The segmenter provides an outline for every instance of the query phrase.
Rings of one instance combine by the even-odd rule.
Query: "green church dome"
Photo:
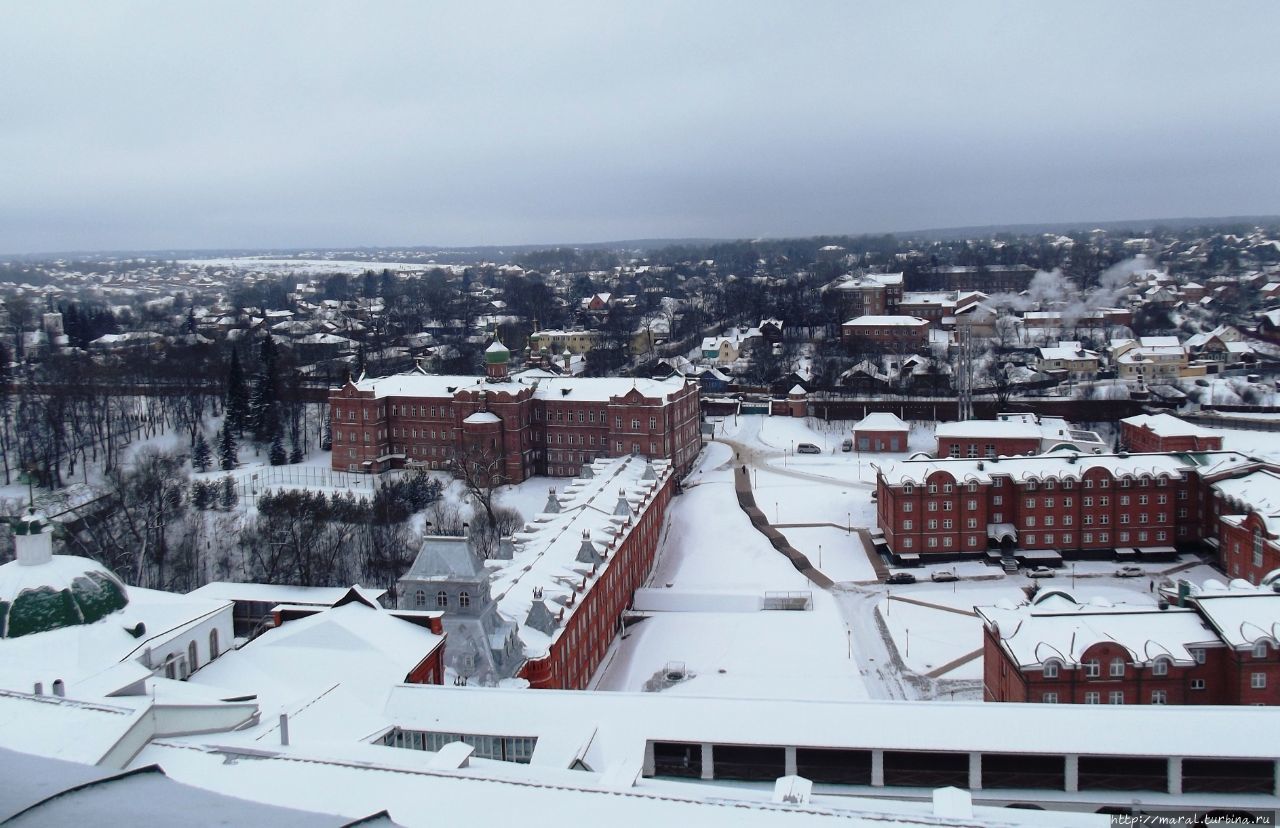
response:
[[[509,362],[510,356],[509,351],[500,341],[496,340],[485,350],[485,360],[487,364],[500,364]]]
[[[14,638],[66,627],[91,624],[125,607],[129,601],[125,585],[106,568],[89,559],[73,556],[53,556],[47,561],[33,566],[15,561],[0,566],[0,638]]]

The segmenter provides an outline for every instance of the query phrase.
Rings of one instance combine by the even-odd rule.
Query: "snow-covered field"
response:
[[[301,259],[246,256],[178,260],[178,264],[187,266],[252,272],[281,273],[294,273],[306,275],[344,273],[351,275],[358,275],[371,270],[377,272],[384,270],[421,272],[438,266],[429,263],[381,262],[350,260]],[[445,264],[444,269],[451,267]]]

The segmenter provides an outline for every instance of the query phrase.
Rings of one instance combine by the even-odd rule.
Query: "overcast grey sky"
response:
[[[1280,48],[1280,2],[733,2],[529,3],[43,2],[0,5],[0,252],[94,249],[582,242],[647,237],[742,237],[852,233],[977,224],[1280,213]]]

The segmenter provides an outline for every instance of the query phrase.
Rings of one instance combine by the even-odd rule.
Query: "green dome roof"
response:
[[[487,364],[500,364],[508,362],[510,358],[510,352],[500,341],[496,340],[485,350],[485,360]]]
[[[14,638],[66,627],[91,624],[125,607],[129,600],[125,586],[115,575],[94,561],[76,556],[55,556],[46,563],[27,567],[15,561],[0,566],[0,638]]]

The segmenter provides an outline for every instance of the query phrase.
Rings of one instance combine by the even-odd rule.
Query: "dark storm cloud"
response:
[[[5,4],[0,15],[0,251],[176,247],[549,242],[667,236],[773,236],[992,223],[1277,212],[1280,57],[1269,41],[1280,23],[1280,5],[1261,3],[639,3],[458,4],[180,3]]]

